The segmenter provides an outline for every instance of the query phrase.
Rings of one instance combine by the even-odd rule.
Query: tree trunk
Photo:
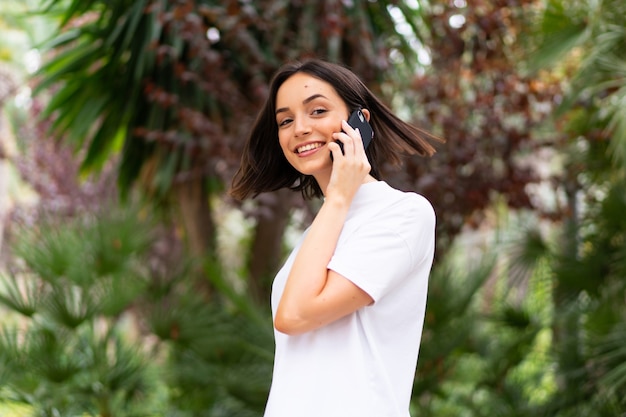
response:
[[[580,338],[581,313],[577,305],[576,299],[566,287],[565,289],[557,282],[553,290],[554,315],[553,332],[553,345],[557,356],[560,369],[560,377],[556,382],[561,393],[579,393],[585,384],[586,376],[577,371],[584,368],[584,360],[581,349],[582,345]],[[565,182],[565,190],[568,206],[569,215],[564,224],[563,242],[564,256],[571,259],[577,259],[579,248],[579,215],[578,198],[579,186],[574,173]]]
[[[260,303],[267,303],[270,295],[272,278],[279,268],[283,255],[283,237],[289,221],[289,214],[293,205],[294,193],[286,188],[277,192],[260,196],[259,214],[251,248],[249,263],[249,290],[255,300]]]
[[[196,283],[201,291],[206,292],[207,296],[211,294],[211,286],[202,267],[204,258],[215,256],[216,240],[216,231],[208,190],[204,180],[200,177],[177,185],[175,193],[177,200],[180,216],[185,233],[185,239],[192,257],[199,262],[194,275],[197,279]]]

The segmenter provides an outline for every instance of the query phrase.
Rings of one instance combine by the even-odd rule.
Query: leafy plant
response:
[[[611,416],[624,414],[626,407],[623,394],[626,378],[626,370],[617,363],[623,359],[623,350],[617,347],[625,342],[622,326],[626,312],[622,305],[626,292],[624,247],[623,243],[626,230],[623,213],[626,208],[624,181],[625,120],[622,103],[626,89],[626,78],[624,73],[626,34],[619,16],[626,12],[624,3],[620,1],[586,2],[582,1],[566,2],[550,0],[540,21],[537,68],[550,62],[557,70],[571,73],[562,105],[556,115],[563,131],[566,152],[560,188],[567,198],[568,217],[563,225],[561,240],[548,251],[549,264],[554,276],[554,355],[556,359],[559,392],[546,407],[545,415],[558,416],[582,415]],[[557,39],[564,48],[554,49]]]
[[[154,401],[155,382],[149,356],[131,335],[127,312],[140,296],[147,283],[146,271],[141,262],[149,246],[151,234],[148,222],[139,220],[136,212],[115,211],[98,218],[83,218],[61,225],[49,223],[35,229],[23,231],[15,247],[15,254],[25,266],[2,278],[0,303],[14,313],[23,316],[15,325],[5,325],[0,336],[3,389],[0,393],[0,399],[27,404],[40,416],[70,415],[129,416],[149,412]]]

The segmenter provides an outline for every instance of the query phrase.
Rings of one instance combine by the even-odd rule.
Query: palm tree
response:
[[[13,246],[13,253],[23,261],[21,268],[14,264],[9,273],[0,274],[0,305],[19,318],[10,324],[4,323],[0,332],[0,383],[3,388],[0,392],[0,402],[8,401],[25,404],[38,416],[91,414],[103,416],[126,415],[149,410],[154,400],[155,381],[152,376],[154,369],[146,352],[134,345],[124,328],[124,311],[139,298],[146,288],[147,280],[142,268],[152,233],[147,222],[140,221],[136,213],[110,212],[96,220],[83,218],[60,224],[40,224],[38,228],[24,229]]]
[[[183,224],[190,247],[196,255],[215,254],[215,230],[212,204],[228,183],[238,161],[244,133],[265,96],[269,77],[283,61],[314,55],[349,64],[369,82],[380,82],[397,76],[417,64],[416,53],[407,39],[398,33],[392,11],[403,13],[414,26],[420,12],[398,2],[292,2],[270,1],[250,2],[123,0],[44,0],[43,12],[60,16],[58,36],[48,44],[49,58],[41,71],[38,93],[55,87],[45,114],[54,118],[53,130],[84,153],[83,170],[98,169],[113,153],[120,152],[119,177],[120,190],[126,195],[137,182],[149,197],[176,210],[178,222]],[[281,241],[292,199],[287,193],[268,197],[272,206],[280,208],[273,216],[259,216],[252,260],[251,290],[266,293],[267,285],[256,284],[261,276],[274,269],[282,254]],[[390,65],[391,50],[405,61],[405,66]]]
[[[623,241],[626,231],[622,213],[626,207],[624,182],[626,170],[626,114],[623,109],[626,98],[626,34],[621,17],[626,11],[624,2],[610,0],[596,3],[583,1],[567,2],[553,0],[548,2],[541,21],[538,46],[532,68],[542,68],[553,65],[571,75],[568,92],[558,114],[563,136],[562,141],[567,157],[562,176],[561,187],[568,200],[567,209],[569,216],[563,224],[560,245],[552,245],[531,238],[522,252],[540,254],[533,259],[548,259],[553,273],[554,291],[553,347],[557,365],[558,396],[546,407],[545,414],[553,416],[618,416],[626,411],[626,402],[622,394],[626,388],[626,343],[624,298],[626,294],[626,259]],[[533,231],[532,236],[540,236]]]

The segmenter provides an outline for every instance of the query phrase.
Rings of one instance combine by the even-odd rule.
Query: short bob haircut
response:
[[[289,63],[280,68],[274,77],[270,85],[269,97],[258,115],[244,148],[240,166],[233,179],[230,194],[240,201],[251,195],[254,197],[261,193],[286,188],[301,192],[304,198],[322,197],[323,193],[313,176],[302,174],[290,165],[283,153],[278,140],[278,128],[275,114],[277,93],[282,84],[294,74],[301,72],[317,78],[330,84],[344,101],[350,112],[358,108],[368,109],[370,113],[370,123],[374,132],[374,138],[365,152],[371,165],[371,175],[380,181],[380,168],[386,163],[398,166],[401,162],[401,156],[415,154],[423,156],[431,156],[436,152],[429,140],[440,140],[430,134],[401,120],[382,102],[376,97],[354,73],[340,65],[317,59],[311,59],[306,61]]]

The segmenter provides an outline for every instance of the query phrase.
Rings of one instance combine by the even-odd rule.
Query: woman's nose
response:
[[[311,132],[311,128],[310,124],[307,120],[306,118],[298,118],[294,121],[295,127],[295,131],[294,131],[296,136],[302,136],[307,134]]]

